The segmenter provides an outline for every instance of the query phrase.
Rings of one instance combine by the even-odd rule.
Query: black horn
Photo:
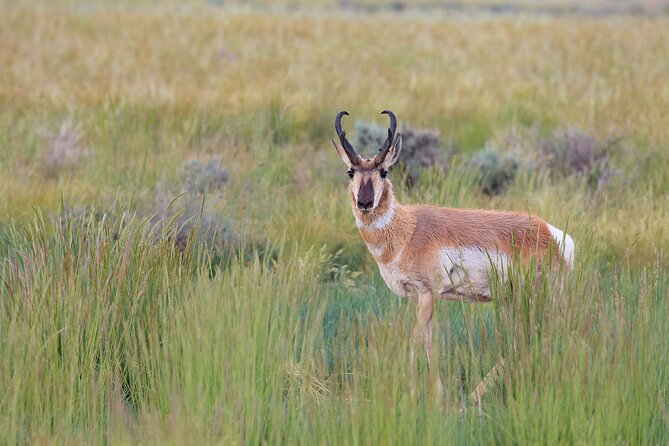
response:
[[[376,164],[381,164],[384,160],[389,151],[390,148],[394,142],[397,125],[397,120],[395,115],[392,111],[388,110],[384,110],[381,114],[387,114],[390,118],[390,126],[388,129],[388,136],[387,138],[379,150],[379,153],[376,158]]]
[[[395,114],[391,111],[389,110],[385,110],[380,113],[382,114],[387,114],[390,118],[390,126],[389,128],[394,135],[395,131],[396,133],[397,121]]]
[[[346,132],[342,130],[341,124],[341,120],[344,115],[349,115],[349,113],[345,111],[342,111],[337,114],[335,121],[335,129],[338,136],[340,140],[342,146],[352,164],[358,164],[360,161],[360,156],[356,152],[346,137]]]

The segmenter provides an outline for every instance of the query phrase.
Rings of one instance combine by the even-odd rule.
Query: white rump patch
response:
[[[556,241],[558,245],[561,254],[570,268],[573,268],[574,261],[574,257],[575,245],[571,236],[565,233],[561,230],[547,223],[547,225],[553,237]]]
[[[364,224],[356,215],[356,223],[359,228],[369,231],[374,231],[383,229],[387,227],[392,221],[395,215],[395,205],[394,200],[385,213],[374,220],[368,225]]]

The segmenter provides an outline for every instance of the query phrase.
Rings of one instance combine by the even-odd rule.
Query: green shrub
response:
[[[142,215],[153,215],[153,222],[171,234],[170,239],[180,249],[186,249],[192,241],[197,241],[198,245],[205,248],[213,265],[225,264],[231,259],[241,255],[248,260],[255,255],[262,257],[266,255],[273,255],[263,237],[247,230],[243,224],[226,215],[223,198],[224,188],[229,178],[229,172],[217,159],[204,162],[189,159],[183,163],[178,172],[181,182],[176,187],[163,184],[158,186],[154,200],[148,207],[142,210]]]
[[[621,173],[615,166],[612,159],[612,152],[621,140],[613,137],[602,141],[578,129],[572,128],[554,132],[553,136],[541,139],[537,146],[536,156],[537,166],[546,170],[553,176],[572,176],[585,177],[591,186],[599,189],[612,178]]]
[[[46,135],[45,152],[41,161],[44,175],[48,177],[56,177],[65,172],[77,170],[82,160],[91,156],[93,152],[84,146],[84,133],[82,123],[75,121],[71,116],[63,121],[55,132],[51,132]]]
[[[520,162],[517,156],[512,152],[501,152],[495,147],[489,146],[475,153],[469,161],[470,167],[475,170],[477,181],[483,192],[488,195],[496,195],[502,193],[506,188],[514,179],[520,166]]]
[[[541,137],[535,129],[523,132],[514,132],[502,139],[506,149],[526,154],[521,161],[522,167],[530,172],[537,171],[545,173],[552,179],[557,180],[569,177],[584,178],[587,184],[594,189],[599,190],[607,184],[614,178],[622,175],[622,170],[616,165],[614,154],[621,141],[621,137],[610,137],[604,140],[600,140],[584,131],[574,128],[555,130],[550,136]]]
[[[188,160],[183,163],[180,169],[179,174],[181,180],[186,191],[191,194],[200,193],[204,193],[221,190],[227,182],[229,177],[228,170],[221,166],[219,161],[215,160],[210,160],[206,162],[202,162],[198,160]]]

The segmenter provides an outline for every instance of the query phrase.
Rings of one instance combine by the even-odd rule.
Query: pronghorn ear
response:
[[[338,154],[342,161],[346,164],[349,169],[353,166],[347,155],[343,147],[339,144],[333,139],[332,142]]]
[[[397,162],[400,154],[402,145],[402,141],[401,134],[398,133],[387,157],[383,164],[384,168],[388,168]]]

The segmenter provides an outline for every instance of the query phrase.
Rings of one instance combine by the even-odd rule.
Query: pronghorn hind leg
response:
[[[489,389],[496,384],[503,374],[505,365],[504,361],[502,358],[486,375],[479,383],[471,393],[469,397],[469,401],[473,401],[477,408],[479,416],[481,414],[482,398],[486,395]],[[465,412],[464,406],[461,405],[460,413]]]
[[[482,413],[482,398],[487,394],[489,389],[494,386],[503,375],[504,374],[505,364],[504,359],[500,359],[478,384],[470,394],[468,401],[461,401],[460,406],[460,413],[462,414],[467,411],[466,406],[468,403],[473,401],[480,416]],[[506,300],[505,305],[506,311],[504,315],[507,319],[511,319],[513,310],[511,300]],[[516,338],[515,334],[516,326],[513,324],[513,351],[516,352]],[[513,289],[513,281],[509,282],[511,289]]]
[[[461,362],[458,368],[458,399],[460,402],[461,408],[463,403],[466,399],[466,392],[465,385],[466,379],[464,366]]]

